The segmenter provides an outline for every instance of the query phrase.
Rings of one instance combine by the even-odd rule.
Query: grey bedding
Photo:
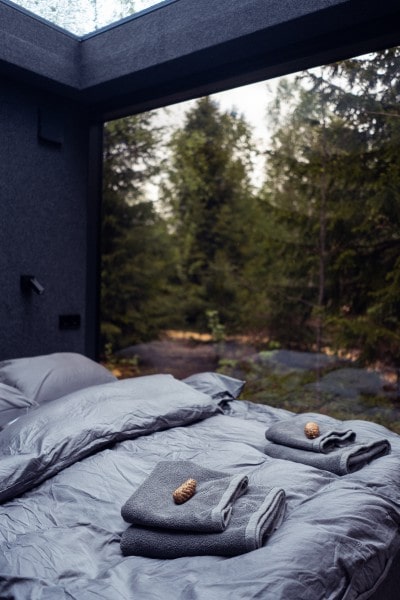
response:
[[[385,576],[400,545],[400,437],[376,424],[358,420],[336,425],[353,430],[358,439],[388,440],[391,452],[375,459],[354,472],[341,476],[321,468],[265,455],[265,431],[273,424],[293,417],[290,412],[234,399],[219,405],[220,389],[215,396],[203,386],[190,385],[163,374],[91,386],[42,405],[0,431],[0,598],[10,600],[129,600],[134,599],[170,600],[352,600],[369,598]],[[120,545],[123,534],[132,526],[122,518],[121,508],[161,461],[188,461],[232,476],[245,474],[249,479],[249,490],[285,490],[285,512],[282,522],[256,549],[229,557],[214,553],[165,559],[123,554]]]

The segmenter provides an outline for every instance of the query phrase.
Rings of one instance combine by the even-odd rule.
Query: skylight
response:
[[[68,0],[13,0],[10,4],[15,4],[56,25],[67,30],[75,35],[82,36],[93,32],[139,12],[168,3],[175,0],[76,0],[72,2]]]

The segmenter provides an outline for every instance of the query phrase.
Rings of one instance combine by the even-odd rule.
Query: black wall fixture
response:
[[[21,275],[20,280],[21,289],[24,294],[28,294],[34,292],[39,295],[43,294],[45,288],[42,286],[34,275]]]
[[[62,146],[64,139],[64,120],[62,112],[52,107],[40,107],[38,113],[38,138],[43,142],[50,143],[56,146]]]

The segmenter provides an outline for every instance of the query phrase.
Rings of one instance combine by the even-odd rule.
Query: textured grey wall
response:
[[[0,68],[3,73],[18,74],[18,77],[32,83],[36,81],[46,82],[47,87],[54,90],[62,89],[65,94],[69,93],[74,95],[76,89],[79,85],[79,71],[80,43],[78,38],[41,20],[35,18],[24,11],[0,1]]]
[[[87,209],[88,127],[84,118],[73,108],[54,98],[10,81],[0,80],[0,236],[1,243],[0,264],[0,359],[65,350],[85,352],[86,271],[87,259]],[[43,295],[23,294],[20,289],[20,274],[34,274],[45,289]],[[59,330],[59,314],[81,314],[82,324],[79,330]]]

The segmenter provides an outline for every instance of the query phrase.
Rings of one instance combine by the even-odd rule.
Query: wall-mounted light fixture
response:
[[[20,280],[21,290],[25,293],[31,293],[32,291],[39,295],[43,294],[45,288],[41,285],[34,275],[21,275]]]

